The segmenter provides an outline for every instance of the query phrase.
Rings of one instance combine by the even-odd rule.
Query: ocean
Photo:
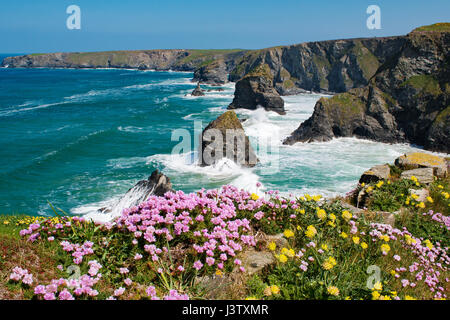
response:
[[[172,138],[173,130],[184,129],[191,133],[191,146],[196,144],[194,124],[204,127],[222,113],[233,99],[234,84],[230,83],[222,87],[224,91],[209,91],[202,97],[192,97],[188,94],[196,87],[191,81],[193,73],[144,71],[115,69],[80,70],[60,69],[0,69],[0,214],[24,213],[28,214],[53,215],[49,203],[71,214],[87,214],[106,206],[119,198],[138,181],[147,178],[155,168],[169,176],[175,189],[191,192],[204,188],[217,188],[227,183],[254,192],[262,193],[269,190],[278,190],[283,194],[301,195],[307,193],[328,196],[342,195],[354,188],[361,174],[373,165],[391,162],[404,153],[419,149],[405,144],[386,144],[352,138],[343,138],[324,143],[297,144],[293,146],[283,146],[281,141],[311,115],[316,101],[324,96],[319,94],[306,94],[284,97],[287,114],[283,116],[261,110],[237,110],[239,117],[245,120],[243,126],[256,150],[260,162],[255,168],[243,169],[228,161],[223,161],[215,166],[206,168],[196,165],[196,150],[183,150],[182,154],[172,156],[171,151],[180,141]],[[215,89],[205,85],[204,89]]]

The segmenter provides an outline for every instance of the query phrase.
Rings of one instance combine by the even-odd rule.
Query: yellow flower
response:
[[[275,251],[276,247],[276,243],[272,241],[272,243],[271,241],[268,245],[269,250],[274,251]]]
[[[346,238],[349,236],[344,232],[341,232],[340,236],[345,239]]]
[[[390,273],[393,277],[394,276],[396,275],[396,271],[395,270],[391,270]]]
[[[390,239],[388,235],[383,235],[379,238],[381,239],[385,241],[385,242],[389,242]]]
[[[418,180],[415,176],[411,176],[411,178],[410,178],[413,182],[417,182]]]
[[[312,199],[310,195],[308,194],[303,195],[306,197],[307,201],[311,201]]]
[[[9,223],[10,222],[6,220],[2,223],[5,225],[8,225]]]
[[[434,202],[432,198],[429,196],[426,198],[428,202],[433,203]]]
[[[305,214],[305,209],[297,209],[296,211],[300,213],[301,214]]]
[[[309,227],[308,225],[306,232],[305,230],[305,235],[309,238],[313,238],[317,233],[317,231],[315,227],[311,225]]]
[[[363,242],[362,241],[361,246],[364,250],[368,248],[368,247],[367,243]]]
[[[372,299],[374,300],[378,300],[380,296],[380,293],[377,291],[373,291],[372,294]]]
[[[406,234],[405,237],[405,239],[407,243],[408,244],[410,245],[416,243],[416,240],[411,237],[410,235]]]
[[[398,296],[397,295],[397,292],[395,291],[390,291],[391,295],[394,297]]]
[[[369,193],[374,189],[372,188],[374,187],[370,186],[365,190]]]
[[[314,197],[313,195],[313,200],[316,202],[318,202],[321,198],[323,196],[319,195],[315,195]]]
[[[338,294],[340,293],[338,288],[334,286],[329,286],[327,289],[327,292],[331,295],[336,296],[340,295]]]
[[[425,205],[424,202],[419,202],[421,203],[417,204],[418,207],[423,209],[424,207],[425,209]]]
[[[359,244],[360,242],[360,238],[356,236],[352,237],[352,239],[355,244]]]
[[[440,189],[443,189],[443,186],[442,185],[438,185],[439,190]]]
[[[382,291],[383,289],[382,283],[378,281],[378,282],[375,283],[373,289],[373,290]]]
[[[246,297],[245,300],[258,300],[256,297],[252,296],[248,297]]]
[[[287,256],[293,258],[295,255],[295,251],[293,249],[289,249],[286,253]]]
[[[255,201],[259,199],[259,196],[257,194],[253,193],[251,195],[251,199]]]
[[[364,187],[365,185],[364,181],[361,185],[361,187]]]
[[[376,185],[377,188],[381,188],[381,187],[384,183],[384,181],[379,181]]]
[[[280,254],[279,259],[280,262],[282,263],[286,263],[288,260],[287,256],[283,254]]]
[[[414,297],[407,295],[405,296],[405,300],[416,300]]]
[[[222,276],[223,274],[223,272],[222,271],[218,269],[219,270],[216,270],[215,274],[218,276]]]
[[[382,254],[387,254],[390,250],[390,246],[388,244],[384,244],[382,245],[381,246],[381,251],[384,253]]]
[[[284,232],[284,236],[287,238],[293,237],[294,236],[294,232],[288,229],[287,228]]]
[[[387,295],[381,295],[379,299],[380,300],[393,300]]]
[[[342,213],[342,217],[346,220],[348,221],[352,218],[352,214],[347,210],[344,210]]]
[[[424,243],[429,249],[433,249],[433,246],[431,242],[429,241],[431,240],[426,239],[424,242]]]
[[[302,230],[301,226],[299,225],[298,224],[296,228],[298,231]]]
[[[330,220],[335,221],[336,220],[336,216],[333,214],[329,214],[328,216]]]
[[[279,294],[280,290],[278,286],[276,285],[272,285],[271,288],[272,293],[275,294]]]
[[[324,251],[328,251],[328,248],[327,244],[322,244],[321,247]]]
[[[322,266],[325,270],[329,270],[333,268],[337,263],[335,259],[333,257],[329,257],[328,259],[323,262]]]
[[[319,219],[323,220],[326,219],[327,215],[325,211],[326,210],[320,209],[317,210],[317,215]]]

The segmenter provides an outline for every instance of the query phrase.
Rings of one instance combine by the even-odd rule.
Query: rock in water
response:
[[[257,67],[251,72],[249,73],[236,83],[235,94],[233,101],[228,107],[228,109],[233,109],[242,108],[254,110],[260,107],[264,108],[267,111],[274,111],[280,114],[285,114],[284,104],[283,100],[273,86],[273,77],[267,64],[262,64]]]
[[[204,90],[200,87],[200,83],[197,83],[197,87],[195,88],[191,94],[193,96],[203,96],[205,95]]]
[[[442,24],[416,29],[407,36],[402,47],[383,64],[365,87],[356,88],[328,99],[322,98],[316,104],[313,115],[307,120],[284,141],[285,145],[297,142],[327,141],[335,137],[355,137],[390,143],[403,142],[416,144],[435,151],[450,152],[450,87],[449,83],[450,75],[449,51],[450,45],[450,24]]]
[[[123,209],[134,207],[132,206],[137,206],[141,203],[147,200],[151,195],[162,196],[167,192],[174,191],[172,188],[172,184],[169,178],[155,169],[147,180],[142,180],[136,183],[136,185],[127,191],[127,193],[118,200],[115,204],[110,207],[103,208],[99,210],[102,213],[107,213],[112,217],[121,216]]]
[[[233,111],[227,111],[209,124],[202,133],[201,137],[199,154],[202,155],[200,163],[204,166],[213,165],[223,158],[228,158],[236,163],[246,167],[252,167],[256,165],[258,161],[255,153],[235,112]]]
[[[195,82],[199,82],[215,86],[219,86],[224,84],[228,82],[228,75],[225,62],[222,60],[216,60],[206,65],[201,67],[194,72],[194,76],[193,81]]]

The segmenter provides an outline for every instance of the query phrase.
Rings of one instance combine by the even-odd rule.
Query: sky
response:
[[[2,1],[0,8],[0,53],[30,53],[154,49],[219,49],[230,48],[253,49],[312,41],[339,39],[345,38],[402,35],[407,33],[418,26],[441,22],[450,22],[450,0],[375,0],[371,1],[359,0],[229,0],[223,1],[211,0],[31,0]],[[68,30],[65,22],[69,16],[66,12],[68,5],[78,5],[81,11],[81,29]],[[366,21],[369,16],[366,12],[368,5],[379,5],[381,12],[381,29],[369,30],[366,25]]]

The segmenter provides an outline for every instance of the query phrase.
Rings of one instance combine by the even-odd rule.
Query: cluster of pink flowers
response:
[[[35,287],[34,292],[37,296],[42,296],[44,300],[56,300],[57,298],[60,300],[74,300],[76,296],[81,296],[85,295],[87,296],[94,297],[98,295],[98,291],[92,288],[101,279],[101,274],[97,274],[97,277],[91,277],[90,275],[84,274],[78,279],[67,279],[61,278],[52,280],[49,285],[39,285]]]
[[[425,212],[424,211],[423,216],[430,216],[432,220],[433,220],[439,223],[441,228],[445,228],[450,231],[450,216],[446,216],[440,213],[434,213],[433,210],[428,211],[430,212]]]
[[[449,248],[442,248],[439,243],[429,246],[424,239],[414,237],[406,228],[400,230],[386,224],[371,224],[372,229],[369,233],[373,241],[379,241],[380,235],[384,234],[389,236],[391,240],[399,240],[403,247],[411,251],[413,255],[417,257],[417,261],[406,267],[398,267],[395,269],[396,273],[395,278],[401,278],[402,287],[415,287],[416,283],[410,280],[420,281],[423,280],[433,294],[435,298],[446,298],[445,285],[440,277],[442,272],[447,271],[450,264],[450,258],[447,254]],[[399,262],[402,258],[394,255],[393,259]],[[444,282],[449,282],[448,277]]]
[[[163,197],[152,196],[145,202],[136,207],[125,209],[121,217],[116,220],[117,227],[127,230],[134,235],[133,243],[137,244],[140,241],[153,261],[158,261],[161,254],[168,251],[167,246],[157,244],[166,244],[176,238],[188,233],[193,235],[194,241],[193,248],[200,258],[194,261],[192,267],[200,271],[205,265],[222,269],[228,261],[237,265],[241,264],[235,258],[238,252],[242,251],[244,246],[256,246],[254,236],[248,234],[251,229],[249,220],[237,218],[237,210],[255,210],[267,202],[263,200],[251,200],[251,196],[248,192],[242,191],[230,186],[225,186],[220,191],[214,190],[207,191],[203,190],[197,193],[186,194],[181,191],[174,193],[168,193]],[[141,259],[142,255],[136,255],[134,259]],[[212,226],[207,229],[204,224]]]
[[[64,251],[68,252],[72,252],[72,256],[74,257],[73,262],[78,265],[83,261],[83,257],[87,255],[90,255],[94,253],[93,247],[93,243],[89,241],[85,241],[82,245],[77,244],[73,244],[67,241],[63,241],[60,243]]]
[[[21,282],[27,285],[32,285],[33,281],[33,276],[27,269],[23,269],[17,266],[15,267],[14,267],[11,274],[10,275],[10,279],[14,281],[23,281]]]

